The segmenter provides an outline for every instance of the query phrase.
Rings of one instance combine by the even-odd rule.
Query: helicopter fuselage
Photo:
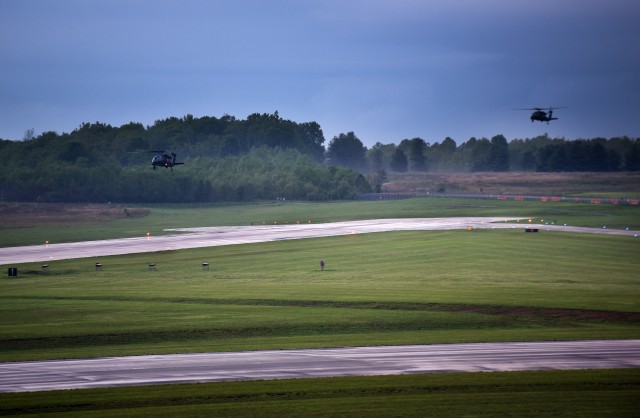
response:
[[[531,122],[537,121],[550,123],[548,122],[550,121],[559,119],[557,117],[553,117],[554,110],[566,108],[567,107],[550,107],[548,108],[534,107],[532,108],[519,108],[513,110],[532,110],[533,112],[530,117]]]
[[[532,122],[537,121],[544,122],[548,122],[552,120],[557,120],[558,118],[556,117],[552,117],[552,112],[547,113],[547,112],[540,110],[536,110],[538,111],[533,112],[530,117]]]
[[[151,163],[154,171],[156,167],[173,168],[174,166],[184,164],[175,161],[176,159],[175,154],[172,154],[173,158],[166,154],[159,154],[154,156]]]
[[[156,166],[164,167],[167,168],[172,166],[172,162],[171,158],[167,155],[157,155],[153,157],[152,161],[152,165],[155,169]]]

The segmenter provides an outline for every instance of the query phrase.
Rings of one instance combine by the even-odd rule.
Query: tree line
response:
[[[46,132],[35,137],[29,130],[22,141],[0,140],[0,151],[4,157],[4,170],[0,171],[0,200],[13,201],[70,202],[127,202],[140,203],[245,201],[276,198],[314,200],[350,199],[372,190],[363,175],[349,168],[324,165],[324,133],[316,122],[298,123],[283,119],[276,112],[272,114],[252,114],[242,121],[231,116],[195,118],[190,115],[159,120],[149,127],[133,122],[117,127],[102,123],[85,123],[70,133]],[[186,163],[172,171],[162,168],[152,171],[150,162],[155,153],[177,153],[178,161]]]
[[[441,142],[430,143],[421,138],[405,139],[398,144],[383,144],[379,142],[368,150],[352,131],[333,138],[326,152],[329,162],[369,173],[368,180],[376,191],[380,190],[388,172],[496,172],[519,171],[558,172],[577,172],[636,171],[640,170],[640,140],[627,137],[568,140],[562,138],[550,139],[547,134],[530,139],[516,139],[509,141],[502,135],[496,135],[490,139],[484,138],[478,139],[473,137],[459,145],[452,139],[448,137]]]
[[[383,144],[379,142],[367,150],[352,132],[346,134],[341,134],[330,142],[327,152],[330,161],[355,169],[372,171],[385,170],[396,172],[423,172],[427,171],[444,172],[521,171],[555,172],[568,171],[640,171],[640,140],[626,137],[607,139],[602,138],[570,140],[560,138],[552,139],[545,135],[529,139],[514,139],[509,141],[502,135],[496,135],[490,139],[484,138],[478,139],[473,137],[459,145],[452,139],[448,137],[441,142],[430,143],[421,138],[405,139],[398,144]]]
[[[640,171],[640,140],[626,137],[571,140],[541,136],[529,139],[507,139],[502,135],[486,138],[472,138],[459,144],[449,136],[440,142],[430,143],[421,138],[405,139],[396,144],[377,143],[368,149],[353,131],[334,136],[325,148],[325,137],[317,122],[298,123],[284,119],[275,114],[252,114],[243,120],[230,116],[196,118],[190,115],[159,120],[147,127],[135,122],[116,127],[101,123],[84,123],[70,133],[45,132],[37,136],[29,129],[22,141],[0,140],[0,151],[4,157],[4,168],[0,173],[0,200],[30,201],[137,202],[214,202],[282,198],[312,200],[348,199],[379,188],[389,172],[428,171],[475,172],[485,171]],[[178,154],[178,160],[187,163],[172,171],[162,169],[151,171],[151,154],[161,152]]]

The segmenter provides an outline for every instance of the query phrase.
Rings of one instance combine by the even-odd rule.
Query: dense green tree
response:
[[[398,147],[395,151],[391,163],[391,170],[402,173],[407,172],[408,168],[408,160],[403,150]]]
[[[444,170],[452,170],[459,169],[455,158],[456,154],[457,146],[455,141],[449,137],[446,137],[442,143],[435,143],[426,149],[427,159],[427,163],[430,171],[435,170],[435,171]]]
[[[440,145],[439,148],[441,152],[445,155],[453,155],[456,149],[456,143],[452,138],[448,137],[446,137]]]
[[[366,149],[360,139],[352,132],[342,133],[332,139],[329,144],[327,151],[327,155],[329,164],[349,168],[357,171],[366,169]]]
[[[383,148],[382,144],[378,142],[371,148],[367,150],[366,157],[367,163],[370,171],[378,171],[384,169],[384,155]]]
[[[324,152],[324,144],[325,140],[323,132],[320,126],[317,122],[308,122],[300,124],[300,128],[303,136],[303,142],[304,146],[299,150],[310,155],[317,161],[322,161]]]
[[[78,158],[83,157],[88,158],[89,153],[85,146],[81,142],[77,141],[71,141],[64,144],[59,151],[57,157],[60,160],[65,161],[71,163],[75,163]]]
[[[491,143],[488,139],[484,138],[478,139],[472,138],[466,143],[465,151],[470,158],[471,168],[472,171],[491,171],[491,162],[492,158],[491,151],[492,150]]]
[[[625,170],[630,171],[640,171],[640,143],[636,141],[631,144],[627,153],[626,153],[623,166]]]
[[[414,138],[410,140],[403,140],[400,145],[406,153],[408,162],[408,167],[410,171],[418,171],[418,172],[427,170],[425,151],[427,147],[427,143],[421,138]]]
[[[535,169],[536,165],[536,158],[533,152],[529,151],[526,151],[522,156],[520,164],[520,169],[524,171],[530,171]]]
[[[491,146],[489,160],[487,169],[491,171],[508,171],[510,166],[509,161],[509,155],[508,144],[506,138],[502,135],[498,135],[491,138]]]
[[[546,145],[539,150],[537,171],[547,172],[560,171],[567,171],[568,164],[568,160],[566,148],[560,143]]]
[[[377,142],[372,148],[367,150],[366,158],[367,160],[369,172],[376,172],[379,170],[391,170],[391,162],[397,148],[396,144],[384,144]]]

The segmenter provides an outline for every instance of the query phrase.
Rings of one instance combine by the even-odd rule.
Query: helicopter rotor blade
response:
[[[520,110],[539,111],[545,111],[543,110],[550,111],[560,109],[569,108],[565,106],[559,106],[561,107],[555,106],[551,106],[549,107],[543,107],[523,108],[514,108],[511,110]]]

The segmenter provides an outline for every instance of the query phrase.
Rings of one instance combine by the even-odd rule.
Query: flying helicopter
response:
[[[170,168],[172,170],[174,166],[184,164],[183,162],[176,162],[176,154],[172,152],[171,155],[166,154],[164,150],[160,150],[158,151],[152,151],[150,152],[158,153],[153,158],[151,163],[154,170],[158,167]]]
[[[549,123],[549,121],[555,120],[559,119],[557,117],[553,117],[553,111],[556,109],[562,109],[567,107],[553,107],[545,108],[536,107],[532,108],[515,109],[518,110],[534,110],[530,117],[532,123],[535,121],[545,122]]]

